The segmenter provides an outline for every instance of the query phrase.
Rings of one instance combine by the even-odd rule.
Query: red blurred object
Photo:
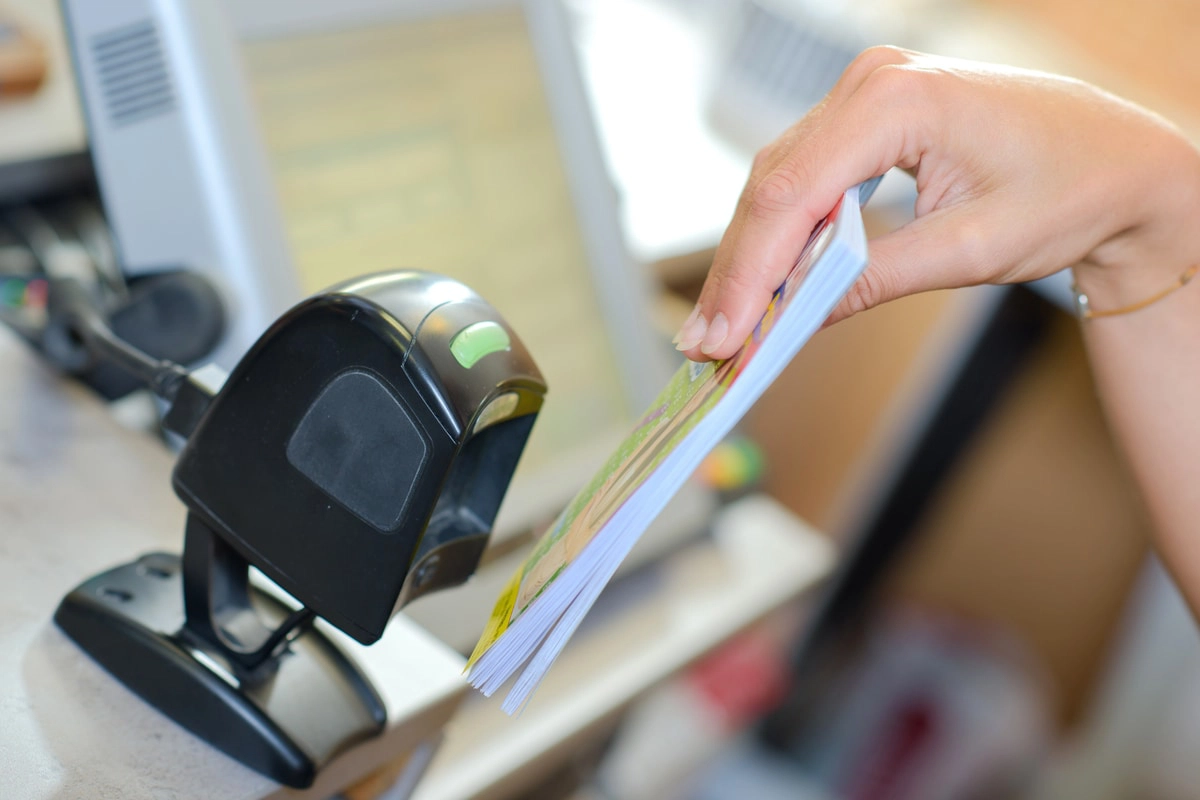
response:
[[[789,679],[786,657],[778,643],[762,635],[747,633],[729,642],[695,666],[686,679],[704,699],[709,706],[720,713],[727,728],[740,729],[778,705],[786,693]]]

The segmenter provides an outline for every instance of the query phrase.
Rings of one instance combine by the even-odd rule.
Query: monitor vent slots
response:
[[[103,100],[108,117],[114,126],[125,126],[170,112],[175,109],[175,95],[159,39],[158,31],[152,21],[146,20],[102,33],[91,38],[90,45],[102,91]]]

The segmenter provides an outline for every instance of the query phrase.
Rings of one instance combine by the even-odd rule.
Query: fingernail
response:
[[[728,322],[723,312],[718,312],[714,317],[705,334],[700,349],[703,354],[709,355],[723,344],[728,335]]]
[[[680,342],[684,332],[692,323],[700,313],[700,307],[697,303],[679,330],[675,335],[671,341],[672,344],[677,344]]]
[[[701,312],[699,304],[697,305],[673,340],[678,351],[685,351],[694,347],[704,339],[708,326]]]

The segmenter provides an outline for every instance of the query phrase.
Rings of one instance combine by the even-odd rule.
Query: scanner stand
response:
[[[290,787],[310,787],[319,768],[348,747],[382,732],[386,721],[385,704],[367,678],[314,621],[312,610],[293,607],[251,585],[248,562],[193,513],[187,519],[183,557],[156,552],[90,578],[64,598],[54,620],[76,643],[138,695],[190,731],[245,765]]]

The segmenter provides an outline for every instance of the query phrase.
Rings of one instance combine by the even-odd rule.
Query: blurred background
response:
[[[480,796],[614,798],[819,798],[831,800],[991,798],[1200,799],[1200,637],[1150,548],[1151,534],[1139,497],[1106,428],[1062,279],[1034,287],[992,287],[912,297],[855,317],[816,336],[697,476],[686,535],[666,535],[608,591],[576,658],[515,723],[468,710],[417,796],[456,796],[438,776],[479,760],[471,748],[521,729],[546,738],[534,761]],[[859,50],[878,43],[1072,74],[1146,104],[1200,136],[1200,4],[1189,0],[556,0],[523,4],[499,0],[226,0],[298,278],[306,292],[379,268],[418,267],[453,274],[480,290],[515,324],[549,378],[551,396],[522,470],[552,474],[567,451],[588,470],[605,446],[592,433],[620,430],[657,387],[621,368],[637,356],[615,329],[606,283],[634,281],[644,292],[656,353],[669,360],[669,339],[690,310],[755,153],[818,100]],[[36,274],[69,274],[85,261],[102,276],[119,272],[120,252],[108,235],[58,7],[52,0],[6,0],[0,7],[0,319],[28,332],[40,321]],[[593,676],[598,652],[617,665],[635,661],[651,630],[636,621],[682,570],[691,582],[674,604],[739,603],[726,573],[686,554],[729,506],[762,496],[800,520],[795,537],[815,535],[832,556],[809,582],[745,613],[631,686],[567,738],[546,719]],[[470,646],[496,587],[481,576],[476,592],[413,607],[412,616],[461,650]],[[905,175],[890,175],[867,211],[868,231],[887,231],[910,219],[915,190]],[[523,519],[494,560],[512,559],[544,520]],[[134,397],[113,409],[143,427],[152,407]],[[727,552],[763,546],[742,533]]]

